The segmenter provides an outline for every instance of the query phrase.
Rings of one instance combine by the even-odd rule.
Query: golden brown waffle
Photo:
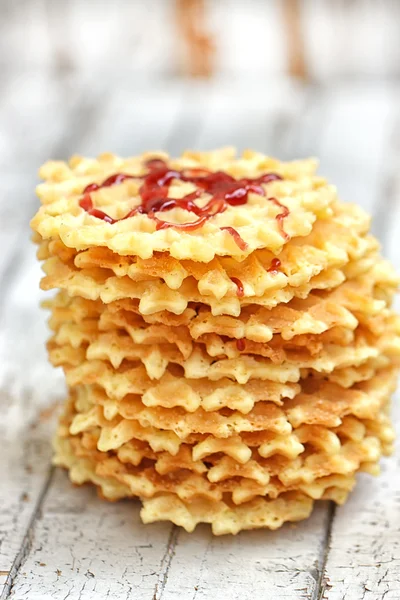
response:
[[[172,345],[136,346],[128,337],[126,346],[106,343],[112,338],[105,336],[105,340],[88,346],[87,352],[83,347],[77,349],[70,345],[59,346],[53,341],[49,342],[49,353],[51,362],[56,366],[63,366],[69,385],[89,383],[95,380],[111,394],[117,397],[131,393],[144,393],[157,385],[155,380],[170,381],[183,373],[185,380],[207,379],[211,381],[218,381],[225,378],[244,384],[253,379],[281,383],[298,382],[305,372],[324,374],[328,380],[347,369],[361,368],[367,361],[387,359],[398,363],[400,355],[400,338],[397,334],[389,332],[374,340],[359,334],[354,342],[346,346],[330,344],[325,347],[315,356],[306,351],[287,351],[282,362],[277,356],[275,362],[263,356],[240,354],[234,358],[216,358],[209,355],[198,344],[193,350],[188,358],[184,359],[178,349]]]
[[[308,235],[316,219],[330,216],[330,206],[336,198],[336,189],[314,174],[315,161],[303,161],[283,163],[249,151],[237,160],[230,150],[209,153],[185,154],[181,159],[171,160],[165,155],[146,155],[126,160],[107,154],[93,160],[75,157],[68,164],[54,161],[43,166],[39,174],[46,180],[36,189],[43,205],[32,221],[32,228],[44,238],[60,238],[66,246],[73,248],[106,247],[120,255],[136,255],[144,259],[150,258],[154,252],[169,252],[174,258],[208,262],[218,255],[242,257],[260,248],[267,248],[275,253],[280,251],[285,242],[277,224],[276,216],[281,210],[267,198],[272,196],[291,211],[285,221],[285,230],[291,238]],[[207,221],[201,229],[189,232],[172,228],[156,230],[154,221],[144,214],[138,214],[129,219],[119,221],[112,226],[88,214],[78,206],[85,186],[94,183],[100,183],[117,172],[133,175],[141,175],[147,171],[145,163],[149,158],[162,157],[172,169],[212,169],[215,164],[234,177],[254,177],[272,171],[283,177],[283,181],[274,181],[266,185],[268,197],[251,194],[246,205],[231,207]],[[113,218],[122,218],[140,203],[139,192],[141,179],[130,179],[119,185],[98,190],[94,194],[97,208],[107,212]],[[193,184],[177,181],[170,186],[169,198],[180,198],[196,190]],[[168,210],[168,222],[180,224],[190,222],[192,216],[182,209]],[[231,236],[221,227],[233,227],[248,245],[246,252],[240,249]],[[198,200],[199,206],[204,206],[210,198],[204,193]]]
[[[225,502],[209,502],[205,500],[199,500],[186,504],[173,494],[164,494],[143,502],[143,507],[141,511],[141,518],[144,523],[166,520],[182,527],[188,532],[192,532],[198,523],[207,523],[211,524],[213,535],[236,534],[241,530],[263,528],[276,529],[282,526],[284,522],[301,520],[306,518],[310,515],[313,503],[311,499],[300,493],[291,492],[275,500],[269,501],[260,498],[240,506],[232,506]]]
[[[161,403],[155,395],[127,396],[119,400],[112,400],[100,388],[88,386],[76,388],[78,412],[73,421],[72,433],[76,434],[98,426],[103,428],[101,443],[114,449],[133,438],[142,426],[165,432],[172,431],[176,437],[174,441],[185,440],[194,434],[209,434],[219,438],[227,438],[234,434],[262,432],[273,432],[278,438],[290,434],[292,429],[305,425],[313,425],[329,429],[340,426],[346,416],[353,415],[359,419],[372,421],[377,418],[390,397],[396,385],[396,370],[392,368],[377,373],[371,380],[357,384],[353,389],[344,389],[335,384],[319,380],[309,380],[295,396],[295,389],[286,386],[279,392],[275,390],[275,399],[268,390],[274,393],[269,382],[263,396],[261,385],[250,387],[246,404],[244,397],[241,404],[234,391],[247,386],[230,385],[220,389],[220,396],[227,396],[226,400],[210,407],[205,396],[201,407],[192,408],[191,413],[176,405],[180,400],[173,397],[172,386],[168,394],[160,393]],[[265,440],[259,433],[255,438],[260,444],[271,440],[270,433]],[[207,382],[199,382],[197,392],[206,389]],[[258,401],[253,401],[258,387],[260,396]],[[175,391],[180,389],[175,384]],[[212,384],[208,382],[209,389]]]
[[[56,288],[65,289],[70,296],[78,296],[92,300],[100,300],[106,304],[127,298],[139,301],[138,310],[143,315],[149,315],[163,311],[168,311],[178,315],[182,314],[190,303],[202,303],[210,306],[213,315],[227,315],[240,316],[241,308],[252,304],[270,308],[287,303],[294,298],[305,298],[314,290],[329,290],[342,284],[346,277],[342,269],[330,268],[310,278],[308,282],[296,287],[289,286],[279,289],[271,289],[261,296],[246,296],[239,298],[237,294],[231,291],[221,299],[211,295],[204,296],[198,292],[196,282],[193,278],[187,278],[178,289],[173,290],[160,280],[144,281],[134,281],[127,276],[119,277],[110,274],[109,270],[100,268],[80,269],[62,263],[58,257],[53,257],[46,260],[43,267],[46,274],[41,283],[42,288],[46,290]],[[387,299],[389,303],[398,283],[393,271],[386,262],[373,258],[375,277],[388,285]],[[385,284],[377,287],[382,287],[385,292]]]
[[[240,343],[214,334],[204,334],[194,342],[183,332],[174,333],[164,325],[162,343],[157,343],[154,334],[150,338],[152,343],[143,344],[132,340],[129,325],[124,331],[110,330],[106,333],[99,332],[100,321],[89,319],[77,324],[65,322],[49,342],[50,358],[55,365],[77,366],[87,360],[108,360],[116,370],[123,361],[126,368],[132,363],[139,361],[143,363],[150,378],[159,379],[171,364],[181,365],[187,378],[207,377],[212,380],[227,376],[243,384],[250,378],[270,379],[283,382],[281,371],[285,368],[312,369],[318,372],[327,373],[349,366],[356,366],[390,351],[394,358],[400,354],[400,319],[387,311],[380,319],[383,331],[391,332],[379,336],[372,332],[360,326],[355,332],[344,328],[335,327],[319,335],[301,336],[297,339],[286,341],[276,334],[269,343],[260,343],[247,340]],[[293,382],[294,370],[287,379]]]
[[[368,437],[356,444],[349,442],[344,444],[340,453],[326,457],[322,455],[311,455],[303,460],[299,459],[288,464],[286,460],[270,459],[260,462],[252,461],[240,466],[228,457],[220,458],[215,465],[202,474],[188,469],[180,468],[162,475],[155,470],[152,459],[144,459],[139,467],[121,461],[118,457],[84,450],[78,439],[63,438],[56,441],[56,464],[71,468],[71,462],[75,470],[70,475],[74,482],[83,484],[86,470],[93,474],[86,479],[95,483],[96,476],[125,486],[130,492],[126,495],[144,498],[151,498],[162,493],[175,493],[182,501],[189,502],[201,498],[217,502],[228,496],[236,506],[260,496],[274,499],[289,491],[300,491],[314,499],[322,498],[326,487],[331,487],[333,478],[342,475],[346,486],[348,477],[353,476],[355,471],[359,469],[363,459],[367,462],[376,462],[380,455],[379,446],[375,438]],[[280,469],[280,477],[274,473]],[[340,488],[340,476],[336,486]]]
[[[279,357],[284,348],[305,347],[314,355],[327,343],[347,344],[354,340],[354,330],[358,324],[378,337],[384,332],[390,315],[383,300],[368,299],[368,292],[374,287],[373,273],[367,277],[354,283],[347,282],[341,286],[341,294],[328,294],[324,299],[314,294],[303,300],[293,300],[289,304],[269,310],[259,307],[248,306],[242,310],[239,318],[227,316],[214,317],[205,307],[187,309],[183,315],[177,316],[167,312],[145,317],[139,314],[137,305],[127,300],[106,305],[77,297],[71,298],[64,292],[58,294],[54,300],[45,303],[52,311],[50,326],[56,333],[55,341],[59,344],[69,344],[75,347],[95,341],[101,331],[111,332],[118,331],[129,335],[134,344],[146,345],[170,343],[175,345],[186,359],[192,353],[194,341],[204,344],[208,353],[214,356],[224,354],[236,356],[238,351],[271,357]],[[350,305],[357,317],[345,307],[346,302]],[[242,347],[234,340],[245,340]],[[367,281],[369,288],[362,284]]]
[[[169,520],[184,527],[188,531],[192,531],[199,522],[214,522],[213,532],[217,534],[234,533],[246,528],[262,527],[277,528],[286,521],[303,519],[309,515],[313,504],[312,500],[303,494],[293,492],[271,501],[259,498],[250,503],[231,508],[224,502],[207,501],[203,498],[194,501],[186,505],[174,494],[170,493],[156,496],[150,499],[150,504],[144,504],[141,515],[143,521],[148,523],[158,520]],[[128,485],[119,482],[113,477],[98,475],[93,464],[90,460],[77,458],[73,453],[67,440],[57,439],[55,443],[55,453],[54,464],[68,468],[71,481],[78,485],[89,482],[97,486],[102,497],[108,500],[116,500],[134,495]],[[169,501],[169,507],[160,505],[163,498]],[[236,514],[241,516],[241,523],[234,518]],[[233,516],[235,527],[231,522]],[[192,517],[190,510],[195,511]],[[221,518],[225,513],[225,521]]]
[[[149,316],[140,315],[137,304],[132,301],[122,301],[104,305],[99,301],[92,301],[77,297],[71,298],[63,291],[57,295],[54,300],[44,303],[52,312],[49,324],[54,331],[61,332],[72,324],[77,326],[68,330],[68,334],[61,333],[60,342],[69,340],[73,345],[92,340],[96,331],[122,330],[127,332],[134,343],[143,345],[169,342],[177,345],[183,354],[192,349],[192,342],[210,339],[209,335],[237,339],[246,339],[246,344],[252,342],[261,344],[270,342],[276,334],[280,334],[283,340],[290,340],[293,344],[304,345],[302,341],[307,336],[307,345],[318,340],[320,335],[334,328],[349,331],[354,330],[360,322],[375,333],[383,332],[384,308],[379,316],[367,317],[360,311],[360,321],[358,321],[350,311],[334,302],[312,295],[303,300],[294,300],[286,305],[269,310],[254,306],[244,307],[239,318],[227,316],[214,317],[206,307],[201,306],[195,309],[188,309],[180,316],[165,312]]]
[[[167,494],[189,506],[195,505],[199,502],[215,503],[226,502],[236,511],[235,505],[247,506],[261,496],[271,501],[277,498],[285,499],[289,493],[308,496],[313,499],[328,498],[343,502],[354,484],[354,471],[366,468],[371,471],[393,433],[383,412],[380,420],[373,421],[374,436],[365,424],[353,417],[343,419],[341,427],[337,428],[336,444],[332,432],[327,431],[325,435],[314,426],[300,427],[296,433],[297,443],[301,450],[297,457],[281,455],[279,451],[265,458],[260,454],[246,453],[246,445],[232,438],[224,447],[218,445],[218,440],[209,437],[192,445],[182,444],[173,457],[169,452],[156,450],[144,441],[134,440],[121,446],[116,453],[104,450],[99,451],[99,429],[97,425],[89,432],[71,435],[69,425],[72,416],[67,413],[62,422],[56,444],[56,463],[69,468],[72,481],[80,484],[90,480],[99,487],[103,496],[111,500],[126,496],[138,496],[145,500]],[[299,442],[300,438],[308,450]],[[228,455],[224,449],[231,449]],[[72,399],[69,404],[72,410]]]
[[[227,296],[219,300],[212,296],[203,296],[197,291],[195,281],[189,278],[182,285],[178,290],[172,290],[165,284],[157,280],[150,282],[134,282],[127,276],[120,278],[108,275],[108,271],[99,268],[78,270],[62,263],[58,258],[54,257],[45,262],[43,268],[46,274],[41,283],[41,288],[47,290],[57,288],[66,290],[70,296],[79,296],[92,300],[100,300],[106,304],[127,298],[140,301],[138,307],[141,315],[149,315],[163,311],[168,311],[178,315],[182,314],[190,303],[202,303],[210,306],[213,315],[225,315],[240,316],[241,307],[253,304],[272,309],[281,303],[285,304],[294,298],[306,298],[312,290],[327,290],[338,286],[346,279],[342,270],[334,268],[329,269],[310,279],[308,283],[295,288],[289,286],[283,289],[273,290],[259,297],[244,297],[241,301],[237,295]]]
[[[208,455],[222,452],[242,464],[256,456],[266,458],[277,454],[293,459],[305,451],[305,444],[328,455],[337,453],[343,439],[359,442],[369,431],[379,437],[384,453],[389,453],[393,439],[392,429],[387,424],[386,408],[394,382],[393,374],[382,374],[380,378],[384,387],[374,392],[374,400],[370,401],[366,392],[353,390],[353,404],[349,397],[340,407],[330,406],[326,399],[318,418],[310,414],[310,405],[304,395],[300,395],[298,405],[293,406],[295,401],[289,402],[290,406],[282,410],[290,424],[281,434],[267,428],[258,430],[257,416],[263,417],[266,425],[269,408],[270,424],[274,410],[260,402],[260,410],[249,415],[248,424],[250,431],[237,434],[229,433],[223,437],[217,437],[212,433],[199,432],[199,425],[204,417],[201,411],[187,415],[175,409],[146,408],[138,402],[123,403],[113,403],[96,390],[77,388],[78,397],[74,405],[77,412],[72,415],[68,427],[68,432],[74,435],[95,433],[95,445],[100,451],[116,450],[137,444],[138,440],[148,443],[149,447],[160,450],[167,433],[173,433],[168,438],[168,453],[171,458],[179,455],[187,443],[193,446],[193,461],[203,460]],[[374,426],[379,423],[379,436]],[[384,381],[385,375],[389,381]]]
[[[67,266],[88,270],[97,269],[108,270],[110,276],[127,277],[136,282],[162,280],[171,289],[179,289],[187,278],[195,280],[199,294],[220,299],[227,295],[236,295],[237,288],[234,282],[235,278],[242,282],[244,297],[262,296],[272,290],[301,286],[325,270],[345,266],[349,260],[359,259],[367,254],[377,250],[378,246],[376,239],[369,235],[364,237],[369,224],[365,214],[359,209],[351,205],[334,206],[334,213],[329,221],[317,222],[309,236],[288,243],[279,255],[280,267],[270,270],[276,255],[267,250],[258,250],[240,262],[228,257],[219,257],[206,264],[188,260],[179,261],[166,253],[157,253],[152,258],[144,260],[137,257],[121,256],[112,252],[107,248],[90,248],[79,253],[67,247],[59,240],[45,240],[40,244],[38,256],[41,261],[57,256]]]

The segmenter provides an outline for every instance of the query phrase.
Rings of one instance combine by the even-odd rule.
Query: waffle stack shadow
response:
[[[51,363],[64,369],[69,391],[55,441],[55,464],[66,467],[74,484],[93,483],[106,500],[140,497],[142,521],[169,520],[191,532],[199,522],[211,523],[215,535],[262,527],[273,529],[308,516],[316,499],[328,499],[344,503],[360,470],[376,474],[380,457],[391,452],[394,434],[387,411],[395,387],[400,354],[400,321],[390,308],[399,281],[390,265],[380,257],[377,241],[369,233],[369,219],[359,207],[339,202],[335,189],[315,174],[314,161],[283,163],[249,151],[238,160],[226,150],[203,154],[188,153],[174,161],[159,153],[126,160],[107,154],[96,160],[74,158],[68,163],[50,162],[41,169],[45,182],[38,187],[42,206],[32,222],[39,258],[44,261],[43,288],[60,290],[46,305],[51,311],[48,348]]]

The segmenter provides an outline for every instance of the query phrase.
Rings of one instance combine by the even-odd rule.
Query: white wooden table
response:
[[[33,191],[39,164],[49,157],[61,158],[75,152],[91,154],[106,150],[127,154],[163,147],[174,154],[189,146],[203,149],[229,144],[255,148],[285,158],[314,154],[321,157],[321,172],[337,183],[344,199],[357,201],[375,215],[375,230],[381,238],[387,255],[400,266],[399,236],[400,232],[400,90],[396,85],[338,83],[329,87],[303,87],[288,81],[270,81],[264,87],[235,84],[227,81],[189,86],[176,82],[162,82],[151,88],[120,74],[117,87],[110,78],[92,76],[7,73],[0,83],[0,400],[1,405],[0,436],[0,599],[129,600],[256,599],[396,600],[400,599],[400,470],[399,454],[383,462],[383,475],[377,480],[361,475],[357,488],[344,508],[321,502],[309,521],[273,531],[244,532],[235,537],[212,538],[208,526],[199,526],[192,535],[168,524],[141,525],[138,502],[110,504],[99,500],[91,488],[72,488],[64,472],[52,469],[50,441],[55,417],[51,410],[64,394],[63,376],[47,364],[44,346],[46,335],[45,316],[37,307],[43,295],[38,289],[40,273],[29,237],[28,222],[36,207]]]

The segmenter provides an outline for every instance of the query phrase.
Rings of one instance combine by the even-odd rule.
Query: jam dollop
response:
[[[267,270],[269,273],[274,274],[274,275],[279,273],[279,267],[281,266],[281,262],[278,258],[274,258],[271,262],[271,263],[268,269]]]
[[[237,349],[240,351],[244,351],[246,347],[246,342],[244,338],[240,338],[242,339],[238,339],[236,342]]]
[[[262,184],[267,184],[282,178],[276,173],[267,173],[255,178],[246,178],[236,179],[224,171],[210,172],[204,169],[189,169],[178,170],[172,169],[161,159],[152,159],[146,162],[148,173],[144,175],[130,175],[122,173],[117,173],[109,177],[100,184],[92,183],[85,188],[79,205],[91,215],[112,224],[138,214],[146,214],[155,221],[157,230],[173,227],[173,228],[189,231],[202,227],[208,219],[223,212],[230,206],[239,206],[247,203],[249,193],[254,193],[265,197],[282,210],[276,217],[279,229],[285,240],[290,239],[283,227],[283,220],[289,215],[289,209],[274,198],[268,197]],[[120,219],[114,219],[104,212],[94,207],[91,193],[103,188],[118,185],[129,179],[142,179],[142,184],[139,190],[141,204],[130,211]],[[197,219],[187,223],[172,223],[161,219],[155,214],[169,211],[174,208],[181,208],[196,215]],[[169,187],[173,180],[178,180],[192,183],[199,189],[186,195],[181,200],[168,197]],[[231,235],[240,249],[245,250],[249,246],[233,227],[221,227]],[[195,201],[205,192],[212,197],[203,207],[198,206]]]
[[[240,235],[233,227],[228,226],[226,227],[221,227],[220,229],[228,232],[233,238],[239,248],[243,250],[243,251],[247,249],[248,245],[243,239]]]
[[[244,295],[244,288],[243,284],[241,280],[235,277],[230,277],[231,281],[235,284],[237,288],[237,292],[236,292],[238,297],[243,297]]]

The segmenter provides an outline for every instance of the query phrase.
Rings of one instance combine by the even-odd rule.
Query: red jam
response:
[[[248,178],[236,179],[227,173],[220,171],[212,172],[202,169],[194,169],[178,170],[170,169],[162,159],[151,159],[146,164],[150,172],[143,176],[137,176],[118,173],[109,177],[101,184],[90,184],[85,188],[79,205],[91,215],[112,224],[120,220],[124,220],[137,214],[146,214],[155,221],[157,230],[171,227],[188,231],[194,230],[203,226],[208,219],[225,211],[228,206],[236,206],[246,204],[250,192],[266,197],[266,193],[262,185],[273,181],[280,180],[280,176],[274,173],[268,173],[253,179]],[[120,219],[114,219],[101,210],[94,208],[90,193],[106,187],[120,184],[129,179],[142,179],[143,182],[139,190],[142,203]],[[192,222],[181,224],[172,223],[157,218],[154,213],[169,211],[177,206],[195,214],[198,218]],[[168,198],[169,186],[174,179],[195,184],[199,189],[179,199]],[[286,241],[290,238],[283,228],[283,220],[289,215],[289,209],[274,198],[267,199],[283,210],[276,216],[279,229]],[[233,227],[223,227],[233,238],[240,249],[246,250],[248,245]],[[211,195],[211,199],[201,209],[195,202],[200,196],[203,191]]]
[[[233,238],[239,248],[243,251],[247,249],[248,245],[234,228],[229,226],[227,227],[221,227],[221,230],[224,230],[228,232]]]
[[[240,351],[244,351],[246,347],[246,343],[245,339],[241,338],[243,339],[238,339],[236,343],[237,349]]]
[[[281,266],[281,262],[278,258],[274,258],[271,262],[271,263],[270,267],[266,270],[270,273],[275,275],[279,273],[279,267]]]
[[[283,223],[284,220],[290,213],[289,209],[278,201],[276,198],[268,198],[269,202],[270,201],[280,208],[282,208],[282,212],[280,213],[275,217],[281,234],[285,241],[288,241],[290,238],[289,234],[284,230]]]
[[[231,277],[231,281],[237,286],[237,296],[239,297],[243,297],[244,295],[244,288],[243,284],[240,279],[239,279],[235,277]]]

